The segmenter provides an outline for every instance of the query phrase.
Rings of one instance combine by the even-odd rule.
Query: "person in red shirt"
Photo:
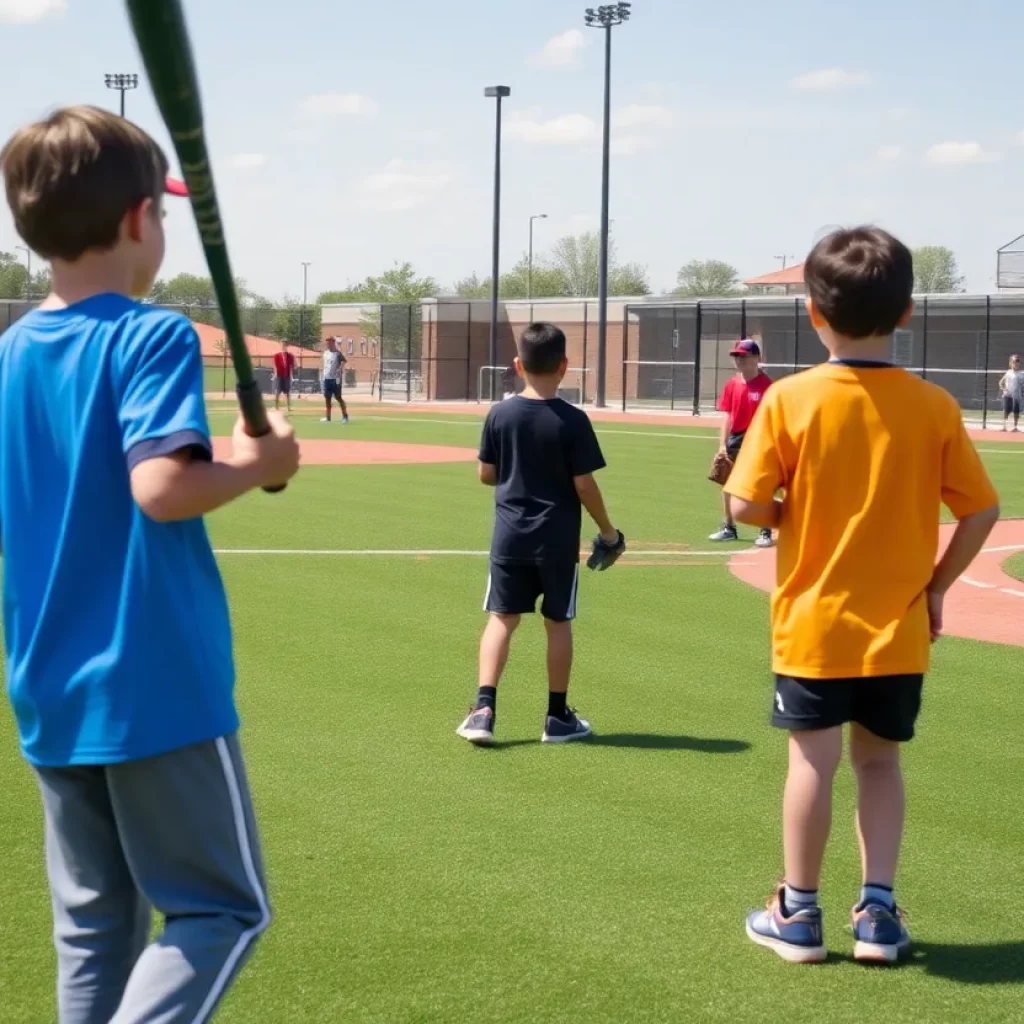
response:
[[[760,368],[761,349],[755,340],[746,339],[737,342],[730,353],[738,373],[725,384],[718,408],[724,415],[720,440],[720,451],[728,454],[731,460],[735,462],[745,435],[765,393],[773,382]],[[724,517],[722,527],[708,539],[715,542],[737,541],[738,535],[728,496],[723,490]],[[755,544],[760,548],[773,546],[772,531],[766,528],[761,530]]]
[[[287,342],[282,342],[280,351],[273,358],[275,384],[275,409],[279,409],[281,395],[285,394],[288,412],[291,412],[291,384],[296,362],[294,355],[288,351]]]

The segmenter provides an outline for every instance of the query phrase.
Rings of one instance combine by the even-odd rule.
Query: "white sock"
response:
[[[868,903],[877,903],[882,905],[891,910],[895,905],[894,895],[893,890],[889,887],[869,883],[863,886],[861,892],[861,904]]]
[[[793,888],[787,883],[784,889],[784,898],[785,908],[791,913],[801,910],[812,909],[818,905],[818,890],[808,891]]]

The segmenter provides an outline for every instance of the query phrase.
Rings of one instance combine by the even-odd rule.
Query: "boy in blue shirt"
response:
[[[286,421],[272,413],[270,435],[254,440],[237,424],[232,458],[214,462],[203,398],[203,372],[197,336],[184,317],[131,300],[149,292],[165,253],[162,222],[167,160],[153,140],[130,122],[92,107],[75,107],[17,131],[0,153],[0,169],[16,227],[28,246],[52,262],[53,292],[0,339],[0,514],[8,688],[25,756],[37,774],[44,805],[47,868],[53,903],[60,1024],[135,1024],[208,1020],[270,919],[256,828],[238,741],[228,603],[201,516],[257,487],[285,483],[298,469],[298,446]],[[151,906],[167,919],[162,937],[147,947]]]

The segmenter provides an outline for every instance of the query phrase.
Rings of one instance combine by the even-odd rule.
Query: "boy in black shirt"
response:
[[[592,474],[606,465],[589,417],[583,412],[555,396],[567,368],[565,333],[553,325],[539,323],[530,325],[520,338],[516,370],[526,381],[525,391],[494,406],[485,422],[479,456],[479,480],[496,488],[496,513],[484,610],[491,615],[480,644],[478,700],[456,733],[474,744],[493,744],[497,687],[508,657],[511,638],[524,613],[533,613],[539,596],[548,639],[549,706],[542,741],[560,743],[584,738],[592,732],[589,724],[567,707],[566,699],[573,655],[572,621],[576,612],[582,504],[594,520],[605,543],[616,546],[622,537],[609,520],[601,493]]]

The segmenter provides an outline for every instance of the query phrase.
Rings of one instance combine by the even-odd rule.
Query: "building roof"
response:
[[[785,269],[747,280],[743,283],[748,286],[775,286],[798,285],[804,283],[803,266],[802,262]]]
[[[226,344],[226,337],[223,329],[196,322],[192,323],[200,340],[201,352],[204,357],[217,356],[223,354],[224,348],[219,346]],[[245,340],[250,356],[267,358],[274,355],[280,351],[280,341],[259,336],[255,336],[246,334]],[[298,358],[302,350],[297,346],[289,345],[288,350]]]

